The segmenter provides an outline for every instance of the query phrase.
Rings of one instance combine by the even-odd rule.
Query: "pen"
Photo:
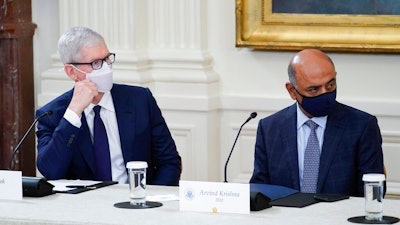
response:
[[[70,188],[83,188],[92,189],[96,189],[96,187],[95,186],[91,186],[79,185],[68,185],[65,187]]]

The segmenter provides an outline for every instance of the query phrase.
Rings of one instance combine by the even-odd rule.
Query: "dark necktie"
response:
[[[96,176],[97,180],[104,181],[108,181],[112,180],[111,169],[111,164],[109,146],[106,130],[103,122],[100,116],[100,112],[101,106],[97,105],[93,109],[95,113],[94,120],[94,127],[93,125],[94,133],[93,142],[95,159],[96,161]]]
[[[316,193],[317,184],[318,178],[319,167],[320,157],[320,149],[318,139],[316,133],[317,124],[311,120],[309,120],[304,123],[310,127],[311,131],[308,139],[307,144],[304,155],[304,161],[303,180],[301,188],[301,191],[305,193]]]

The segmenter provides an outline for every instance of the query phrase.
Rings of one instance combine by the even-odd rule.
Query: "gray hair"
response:
[[[105,43],[104,38],[98,33],[86,27],[78,26],[77,27],[73,27],[61,36],[58,42],[58,50],[62,63],[65,64],[76,62],[80,62],[82,56],[80,50],[85,47],[89,47],[100,44]]]
[[[288,66],[288,72],[289,82],[295,87],[293,88],[297,88],[296,79],[296,71],[292,65],[292,62],[290,62]]]

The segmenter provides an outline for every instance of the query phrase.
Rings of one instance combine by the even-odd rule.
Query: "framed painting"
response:
[[[306,48],[316,48],[326,51],[353,52],[375,52],[396,53],[400,52],[400,0],[337,0],[333,1],[317,0],[236,0],[236,47],[245,47],[257,49],[276,50],[300,50]]]

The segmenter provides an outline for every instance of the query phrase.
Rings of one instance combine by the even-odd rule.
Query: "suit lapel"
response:
[[[282,122],[282,127],[281,138],[283,141],[283,149],[287,158],[287,163],[292,181],[293,187],[299,189],[300,187],[299,176],[298,161],[297,138],[297,131],[296,127],[297,123],[297,119],[296,104],[293,104],[288,110],[285,116],[285,118]]]
[[[90,132],[88,127],[86,118],[84,114],[83,112],[81,122],[82,122],[81,131],[81,140],[79,141],[80,145],[79,146],[79,150],[85,160],[89,166],[94,175],[95,173],[95,161],[93,151],[93,146],[91,140]]]
[[[115,110],[118,127],[120,138],[122,154],[124,159],[131,159],[132,157],[130,154],[133,152],[127,150],[135,148],[131,145],[135,142],[132,140],[135,136],[135,129],[134,131],[135,123],[135,111],[129,98],[133,98],[133,96],[127,96],[126,93],[120,93],[120,89],[119,86],[114,84],[114,85],[111,91],[112,96]]]
[[[321,190],[326,180],[327,175],[330,167],[333,160],[342,136],[346,123],[346,121],[344,117],[344,113],[342,109],[338,103],[337,104],[333,114],[328,116],[326,127],[324,135],[324,139],[321,153],[319,174],[317,192]]]

